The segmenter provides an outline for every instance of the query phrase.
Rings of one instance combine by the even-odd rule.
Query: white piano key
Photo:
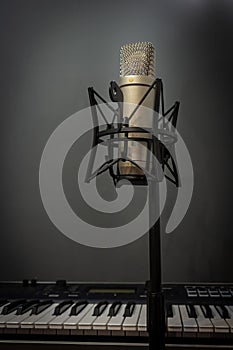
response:
[[[119,337],[117,336],[121,337],[125,336],[125,332],[121,330],[114,330],[110,331],[112,335],[112,336],[116,337],[114,336]]]
[[[200,306],[198,305],[194,305],[194,306],[197,316],[196,320],[198,325],[199,331],[201,333],[213,333],[214,329],[213,325],[210,319],[206,318]]]
[[[186,331],[188,333],[197,333],[198,331],[198,327],[195,319],[194,318],[190,318],[189,316],[185,305],[179,305],[180,315],[181,315],[181,319],[183,326],[183,331],[185,335]]]
[[[17,328],[17,334],[29,334],[30,333],[30,329],[27,329]]]
[[[78,326],[78,325],[80,321],[89,311],[93,306],[93,304],[89,304],[77,315],[73,315],[68,318],[63,324],[64,329],[77,330]],[[79,331],[78,334],[82,334],[82,331]],[[77,333],[78,332],[74,333],[77,334]]]
[[[62,329],[63,327],[63,323],[68,319],[72,308],[74,304],[72,304],[67,310],[60,315],[57,316],[50,321],[48,325],[50,329]]]
[[[9,328],[20,328],[20,324],[22,321],[30,316],[32,310],[30,310],[24,314],[20,315],[16,315],[6,323],[6,327]]]
[[[4,320],[4,316],[5,316],[7,315],[3,315],[1,314],[4,307],[8,304],[10,303],[8,302],[6,303],[0,307],[0,329],[1,333],[2,331],[1,327],[2,328],[6,327],[5,326],[5,322],[2,320]]]
[[[116,331],[122,331],[122,325],[125,319],[123,315],[125,310],[126,304],[122,304],[120,310],[119,310],[117,315],[116,316],[112,316],[107,325],[107,329],[109,330]]]
[[[10,328],[5,328],[3,333],[6,334],[15,334],[16,332],[16,330],[11,328],[9,329]]]
[[[222,319],[215,307],[212,305],[210,305],[210,308],[212,312],[213,316],[213,318],[211,318],[211,321],[214,327],[214,331],[217,333],[229,333],[229,326],[224,319]]]
[[[142,305],[138,304],[136,304],[133,312],[132,316],[128,317],[125,317],[125,319],[122,325],[122,329],[125,331],[137,331],[137,325]]]
[[[141,332],[146,332],[147,330],[147,305],[142,305],[141,311],[139,317],[137,326],[137,330]]]
[[[62,329],[58,329],[56,332],[56,334],[63,335],[69,335],[70,333],[70,331],[68,330]]]
[[[57,316],[55,315],[54,314],[55,309],[59,304],[60,303],[57,303],[53,304],[53,307],[51,311],[47,313],[42,317],[34,323],[36,329],[47,329],[48,327],[49,322],[54,318]]]
[[[125,331],[125,336],[133,337],[137,336],[135,337],[139,336],[139,332],[137,331]]]
[[[230,332],[233,333],[233,308],[232,310],[229,306],[225,306],[229,314],[230,318],[225,319],[230,328]]]
[[[107,324],[109,321],[111,317],[112,316],[108,316],[109,310],[111,306],[112,305],[108,305],[108,306],[100,316],[96,318],[96,319],[93,323],[93,329],[96,330],[107,330]]]
[[[233,306],[228,306],[232,312],[233,312]]]
[[[85,329],[84,331],[83,329],[84,335],[85,337],[85,335],[88,336],[96,336],[97,334],[97,330],[89,329]]]
[[[54,311],[54,305],[52,305],[50,306],[39,314],[37,315],[34,314],[29,316],[29,317],[23,320],[20,324],[20,328],[25,329],[29,328],[31,329],[35,327],[35,322],[38,321],[48,313],[52,310]]]
[[[101,336],[111,336],[111,331],[107,330],[98,330],[98,335]]]
[[[43,334],[50,335],[56,335],[56,331],[57,330],[53,329],[45,328],[47,329],[43,329]]]
[[[44,329],[36,329],[34,328],[30,330],[31,334],[39,335],[44,334]]]
[[[6,327],[6,323],[8,322],[15,317],[17,310],[14,311],[9,314],[5,315],[0,315],[0,328],[4,328]]]
[[[98,304],[98,303],[96,304],[91,304],[92,306],[85,316],[79,321],[78,325],[78,329],[86,330],[90,330],[92,329],[92,325],[95,320],[97,317],[98,316],[93,316],[93,313],[95,308]]]
[[[83,335],[83,332],[85,331],[76,329],[72,329],[68,331],[71,333],[69,334],[74,335]]]
[[[167,320],[167,331],[170,332],[182,332],[182,324],[179,309],[178,305],[172,305],[173,317],[168,317]]]

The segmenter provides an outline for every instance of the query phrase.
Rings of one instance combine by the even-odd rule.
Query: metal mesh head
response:
[[[122,46],[120,50],[120,76],[135,75],[144,75],[148,76],[155,77],[155,60],[154,56],[155,56],[153,44],[149,42],[139,42],[137,43],[132,43]]]

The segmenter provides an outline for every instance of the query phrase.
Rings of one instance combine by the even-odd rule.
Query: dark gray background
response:
[[[233,281],[232,166],[232,99],[233,27],[233,1],[193,0],[114,1],[54,0],[45,1],[25,0],[0,1],[1,51],[0,61],[1,77],[0,82],[1,106],[1,226],[0,280],[17,280],[36,277],[42,280],[64,279],[86,281],[143,281],[148,278],[148,254],[146,236],[127,246],[108,250],[89,248],[73,242],[60,233],[50,221],[41,202],[38,181],[38,172],[41,155],[46,142],[52,132],[66,117],[88,105],[87,86],[94,85],[98,91],[107,96],[108,82],[119,77],[119,49],[122,44],[137,41],[150,41],[155,45],[157,54],[156,75],[164,79],[167,107],[176,99],[181,101],[179,129],[189,149],[194,166],[195,186],[191,205],[184,220],[172,235],[163,235],[163,281]],[[168,218],[169,208],[163,215],[163,223]]]

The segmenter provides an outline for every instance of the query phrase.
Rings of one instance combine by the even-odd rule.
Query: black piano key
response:
[[[108,316],[111,316],[115,317],[118,313],[122,305],[122,302],[114,302],[111,306],[109,310]]]
[[[63,313],[72,305],[73,305],[73,301],[64,301],[62,302],[57,306],[56,307],[53,314],[57,316],[62,314]]]
[[[106,301],[101,301],[103,302],[99,302],[94,309],[93,316],[100,316],[104,311],[107,307],[108,306],[108,302]]]
[[[167,318],[172,318],[174,316],[173,313],[172,304],[168,304],[166,307],[166,314]]]
[[[135,305],[135,302],[128,302],[125,308],[125,309],[123,317],[131,317],[134,311],[136,303]]]
[[[214,317],[213,316],[211,309],[209,305],[201,305],[201,308],[205,317],[210,319]]]
[[[22,315],[27,312],[31,310],[36,304],[37,306],[38,301],[29,301],[27,302],[26,302],[19,306],[16,313],[18,315]]]
[[[191,304],[187,304],[186,307],[188,314],[189,317],[192,318],[197,318],[196,310],[195,309],[193,305]]]
[[[41,301],[39,302],[35,305],[34,305],[32,309],[32,313],[30,314],[34,315],[38,315],[45,310],[50,306],[52,305],[52,301]]]
[[[84,310],[84,309],[88,304],[88,302],[86,301],[80,301],[76,303],[71,309],[70,316],[76,316]]]
[[[217,310],[219,314],[223,319],[227,319],[231,317],[230,316],[228,312],[228,311],[224,305],[216,305],[215,307]]]
[[[12,302],[11,302],[7,305],[3,307],[2,314],[5,315],[10,314],[12,312],[17,310],[19,306],[20,306],[25,303],[25,300],[17,300]]]

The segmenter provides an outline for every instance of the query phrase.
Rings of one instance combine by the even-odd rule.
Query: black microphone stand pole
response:
[[[151,227],[151,221],[155,215],[155,211],[157,215],[157,220],[152,226],[149,230],[149,273],[150,279],[148,283],[148,299],[147,310],[148,320],[149,342],[149,350],[163,350],[165,347],[165,318],[164,297],[162,289],[161,272],[161,251],[160,228],[159,205],[159,183],[152,179],[149,183],[149,222]]]
[[[150,279],[148,285],[147,318],[147,322],[149,334],[149,350],[161,350],[165,349],[165,318],[164,297],[162,287],[162,274],[161,251],[161,239],[160,216],[160,204],[159,181],[158,176],[155,176],[155,179],[151,178],[148,182],[149,195],[149,277]],[[158,78],[157,83],[157,90],[154,108],[155,113],[159,113],[160,109],[160,104],[161,82]],[[158,138],[153,137],[153,152],[158,161],[161,155],[160,148],[160,144]],[[153,118],[153,128],[158,136],[158,122],[157,118]],[[153,167],[155,174],[153,175],[158,175],[158,171],[155,163]],[[155,216],[157,220],[154,224],[152,220]]]

